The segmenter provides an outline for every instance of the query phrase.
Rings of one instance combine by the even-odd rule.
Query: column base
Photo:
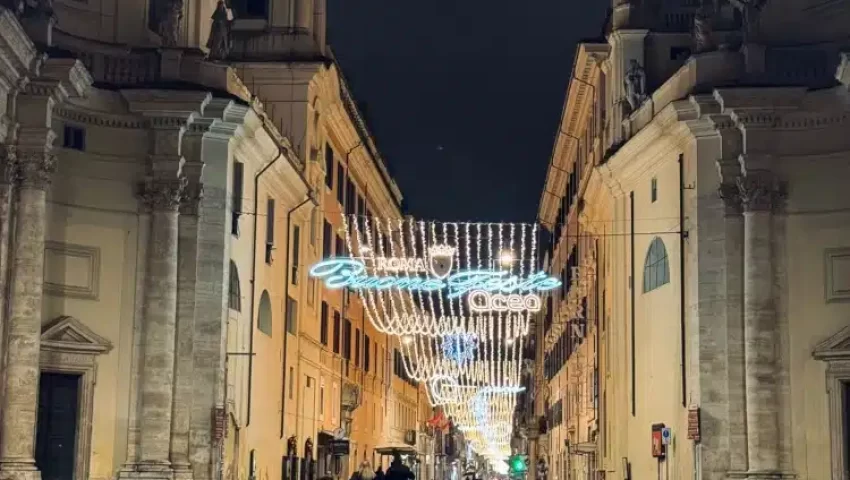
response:
[[[140,463],[125,466],[118,474],[118,480],[175,480],[175,473],[170,464],[148,463]]]
[[[738,472],[728,472],[727,477],[728,480],[795,480],[798,474],[790,472],[768,471],[750,470],[752,471]]]
[[[173,480],[193,480],[194,473],[190,465],[175,465],[173,473]]]
[[[37,467],[32,463],[4,463],[0,465],[0,480],[41,480],[41,474]]]

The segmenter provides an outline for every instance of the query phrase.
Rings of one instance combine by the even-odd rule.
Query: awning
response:
[[[374,451],[381,455],[393,455],[396,451],[400,454],[413,455],[417,455],[418,453],[414,447],[406,444],[398,443],[393,443],[389,444],[386,444],[374,447]]]

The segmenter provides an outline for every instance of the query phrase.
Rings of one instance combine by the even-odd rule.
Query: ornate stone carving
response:
[[[49,186],[52,175],[56,170],[56,156],[48,153],[38,152],[18,152],[17,157],[17,163],[18,179],[19,185],[23,188],[45,189]]]
[[[25,4],[24,0],[2,0],[2,5],[13,12],[16,15],[21,15],[25,8]]]
[[[0,147],[0,184],[11,185],[17,180],[18,171],[16,149],[15,145],[4,145]]]
[[[713,12],[705,5],[699,8],[694,17],[693,34],[695,49],[695,53],[701,53],[715,50],[716,46],[712,37],[713,30],[712,26],[713,18]]]
[[[207,43],[209,50],[208,58],[214,60],[223,60],[227,58],[230,52],[232,44],[231,30],[232,22],[229,10],[223,0],[219,0],[216,8],[212,16],[212,23],[209,37]]]
[[[190,182],[186,184],[181,201],[180,208],[180,213],[188,215],[198,215],[200,202],[203,198],[203,184],[196,182]]]
[[[624,80],[626,99],[630,106],[632,111],[636,110],[646,99],[645,70],[636,59],[631,59],[629,68],[626,73]]]
[[[738,192],[743,210],[747,212],[770,211],[777,207],[780,201],[785,198],[785,192],[783,186],[777,181],[773,175],[768,172],[749,172],[744,176],[738,177],[737,182]]]
[[[759,16],[763,8],[766,4],[768,0],[729,0],[730,4],[739,11],[742,19],[741,28],[741,32],[742,38],[745,43],[752,38],[756,31]]]
[[[719,196],[723,201],[725,205],[727,215],[742,214],[742,208],[740,191],[737,184],[722,183],[718,189]]]
[[[181,176],[172,180],[157,179],[151,178],[145,181],[141,188],[140,197],[145,206],[152,211],[176,211],[184,197],[184,193],[187,183],[187,179]]]
[[[164,46],[172,47],[178,44],[181,23],[183,15],[184,4],[184,0],[161,0],[156,4],[158,8],[157,23],[156,21],[157,34],[161,37]]]

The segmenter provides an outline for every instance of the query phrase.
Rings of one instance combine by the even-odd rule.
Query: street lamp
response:
[[[514,261],[513,253],[509,250],[503,250],[500,254],[499,258],[500,264],[504,267],[511,266]]]

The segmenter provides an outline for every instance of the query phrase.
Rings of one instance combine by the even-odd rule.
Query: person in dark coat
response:
[[[398,452],[395,452],[391,463],[386,475],[385,480],[414,480],[415,476],[411,470],[405,465],[404,465]]]
[[[375,479],[373,480],[385,480],[385,474],[383,470],[382,466],[379,466],[377,470],[375,472]]]

